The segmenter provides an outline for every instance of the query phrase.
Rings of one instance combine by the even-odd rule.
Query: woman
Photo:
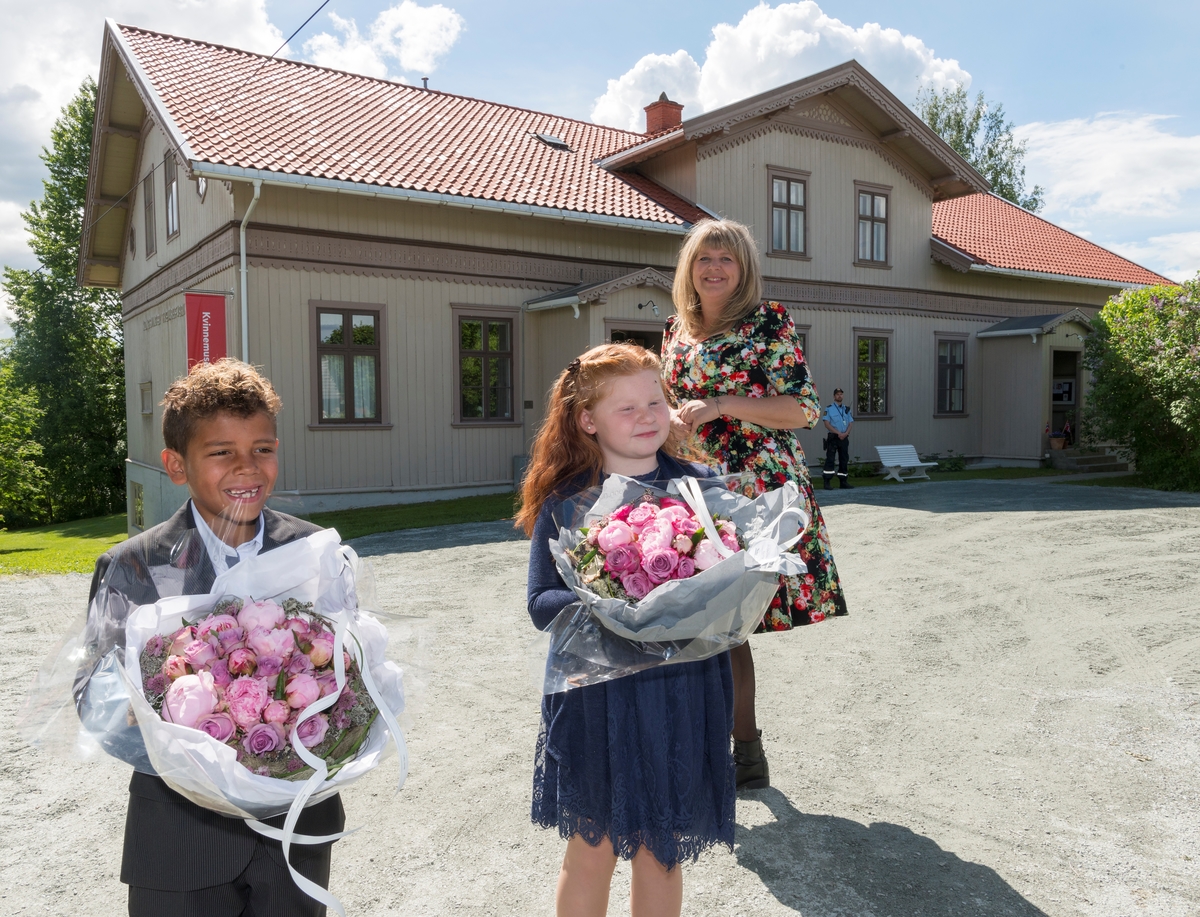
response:
[[[780,588],[757,632],[786,630],[847,613],[823,518],[816,503],[803,452],[792,430],[815,427],[822,413],[792,321],[781,304],[761,301],[761,275],[755,243],[746,226],[726,219],[700,222],[688,234],[678,259],[672,291],[677,314],[667,321],[662,353],[663,375],[679,405],[674,421],[698,437],[701,448],[723,472],[744,474],[747,488],[761,493],[792,481],[798,486],[812,520],[795,548],[809,566],[806,577],[782,577]],[[735,697],[733,734],[738,789],[769,787],[769,773],[755,716],[755,674],[750,646],[747,642],[731,653]]]

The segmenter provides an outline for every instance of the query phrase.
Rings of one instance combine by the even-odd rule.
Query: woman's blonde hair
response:
[[[585,433],[580,424],[581,413],[594,407],[606,394],[607,384],[616,377],[634,375],[643,371],[654,371],[669,402],[669,394],[661,378],[659,357],[636,344],[618,343],[594,347],[583,354],[559,374],[551,389],[546,416],[534,439],[530,452],[530,460],[521,489],[521,505],[515,517],[515,525],[530,535],[543,505],[561,487],[577,478],[583,478],[585,487],[597,484],[603,469],[603,454],[594,434]],[[678,459],[685,454],[681,441],[673,430],[661,450]]]
[[[675,309],[687,337],[697,340],[728,329],[762,303],[762,278],[757,246],[748,227],[732,220],[704,220],[694,225],[686,237],[678,257],[672,292]],[[702,249],[724,249],[732,254],[740,268],[740,282],[722,311],[717,326],[706,328],[698,294],[692,279],[692,269]]]

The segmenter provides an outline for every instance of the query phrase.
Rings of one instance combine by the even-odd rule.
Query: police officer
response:
[[[848,436],[854,420],[850,410],[843,405],[843,391],[838,387],[834,392],[834,403],[827,407],[822,418],[828,433],[825,443],[826,451],[826,459],[823,473],[824,489],[831,489],[831,483],[834,473],[835,455],[838,461],[837,474],[840,488],[852,489],[848,479]]]

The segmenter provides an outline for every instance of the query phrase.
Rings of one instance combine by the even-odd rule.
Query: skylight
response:
[[[535,132],[534,135],[536,138],[552,148],[568,152],[572,152],[570,146],[563,140],[556,136],[548,134]]]

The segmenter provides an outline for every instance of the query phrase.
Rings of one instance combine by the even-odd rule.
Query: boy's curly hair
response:
[[[244,419],[261,412],[267,414],[274,422],[282,406],[281,402],[270,381],[252,366],[231,358],[224,358],[212,364],[196,364],[188,375],[175,381],[168,389],[161,403],[163,407],[162,428],[164,442],[167,448],[184,455],[197,421],[208,419],[220,412],[227,412]]]

